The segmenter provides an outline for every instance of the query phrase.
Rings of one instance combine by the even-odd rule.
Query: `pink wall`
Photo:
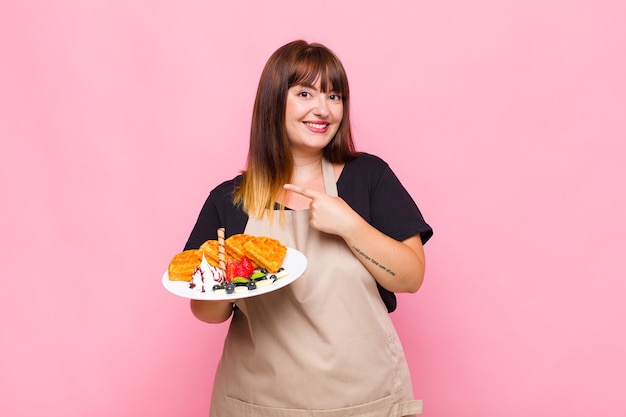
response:
[[[171,256],[183,245],[208,190],[243,167],[252,99],[261,68],[271,52],[287,41],[301,37],[326,43],[342,58],[351,78],[355,129],[359,147],[387,159],[410,190],[437,233],[427,246],[428,268],[426,282],[419,294],[400,297],[400,309],[393,315],[413,370],[416,395],[425,400],[425,417],[616,416],[626,415],[625,249],[626,69],[625,3],[607,0],[445,1],[384,1],[384,7],[357,0],[301,3],[290,1],[239,2],[118,0],[20,1],[0,3],[1,253],[3,274],[0,304],[0,416],[207,416],[209,393],[226,326],[206,326],[192,319],[185,301],[163,291],[159,280]]]

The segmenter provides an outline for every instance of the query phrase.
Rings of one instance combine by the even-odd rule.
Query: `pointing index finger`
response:
[[[290,184],[285,184],[284,187],[287,190],[301,195],[305,197],[313,199],[315,197],[319,194],[315,191],[304,188],[296,185]]]

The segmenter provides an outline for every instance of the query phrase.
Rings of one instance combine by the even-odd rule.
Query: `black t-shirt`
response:
[[[416,204],[385,161],[373,155],[362,153],[355,159],[346,163],[337,182],[338,194],[348,205],[379,231],[399,241],[420,234],[423,244],[433,235],[432,229],[424,220]],[[225,227],[226,237],[244,232],[249,217],[240,207],[233,204],[232,199],[233,192],[243,179],[240,175],[223,183],[212,190],[202,208],[196,223],[186,244],[184,249],[196,249],[208,239],[217,239],[217,228]],[[394,294],[378,285],[379,292],[389,312],[396,309],[396,299]]]

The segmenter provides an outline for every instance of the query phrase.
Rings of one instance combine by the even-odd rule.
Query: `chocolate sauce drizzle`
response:
[[[192,274],[192,277],[196,275],[199,272],[201,276],[202,287],[201,292],[205,292],[205,288],[204,284],[205,282],[204,273],[200,267],[198,265]],[[196,287],[196,285],[193,280],[193,277],[192,280],[190,283],[189,288],[192,289]]]

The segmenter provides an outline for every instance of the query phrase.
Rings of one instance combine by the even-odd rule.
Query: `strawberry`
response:
[[[244,272],[242,269],[241,265],[238,261],[237,263],[234,270],[234,277],[245,277]]]
[[[235,277],[240,277],[249,278],[252,273],[254,272],[254,268],[252,265],[251,261],[245,256],[244,256],[241,261],[237,263],[235,270]]]
[[[236,261],[231,258],[229,258],[227,262],[226,269],[226,280],[227,282],[231,282],[234,277],[237,276],[236,271],[237,265]]]
[[[248,257],[244,256],[241,260],[240,262],[240,266],[244,275],[241,276],[248,277],[248,278],[252,275],[254,271],[254,267],[252,263]]]

